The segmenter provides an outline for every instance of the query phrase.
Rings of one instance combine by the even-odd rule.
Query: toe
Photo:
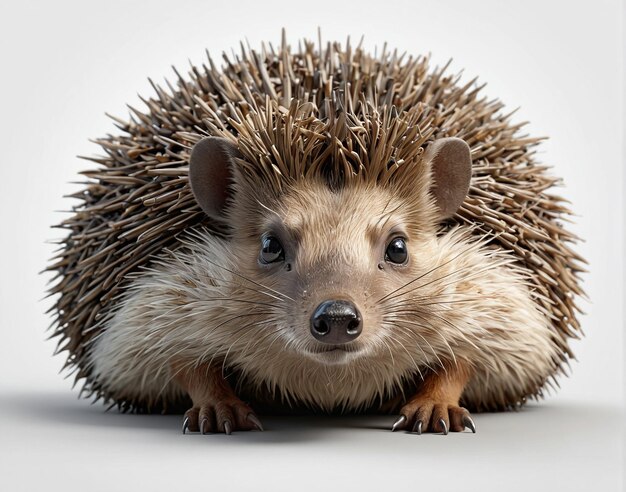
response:
[[[472,433],[476,433],[476,427],[474,422],[470,415],[469,414],[463,417],[463,421],[464,425],[472,431]]]
[[[392,430],[405,428],[411,432],[418,434],[429,432],[441,433],[447,435],[449,431],[456,432],[461,432],[468,428],[475,433],[475,426],[469,412],[464,408],[458,406],[443,403],[439,404],[431,400],[420,399],[416,399],[404,405],[400,411],[400,416],[393,425]]]
[[[199,426],[198,421],[199,409],[195,407],[188,410],[185,414],[183,420],[183,433],[186,433],[187,431],[194,432],[199,432]]]
[[[402,414],[397,417],[397,418],[393,424],[391,430],[393,432],[397,430],[405,428],[406,424],[408,420],[406,416]]]
[[[263,431],[264,429],[260,421],[256,415],[252,412],[250,412],[246,417],[247,422],[249,423],[255,428],[260,431]]]
[[[232,425],[230,420],[229,419],[225,419],[222,426],[223,430],[226,435],[230,435],[232,432]]]
[[[246,404],[237,399],[230,399],[217,402],[208,400],[199,405],[193,407],[186,412],[183,419],[183,432],[200,432],[201,434],[214,433],[221,433],[230,434],[234,431],[246,430],[263,430],[262,424],[251,408]]]
[[[434,408],[434,404],[426,402],[420,406],[415,413],[414,422],[414,432],[420,434],[429,430],[429,424]]]
[[[234,419],[231,423],[235,425],[238,430],[252,430],[257,429],[262,430],[262,426],[259,420],[256,416],[251,408],[247,404],[240,402],[232,406],[232,412]]]
[[[200,410],[198,418],[199,424],[199,429],[202,434],[211,433],[216,432],[215,425],[215,414],[214,410],[212,406],[203,406]]]
[[[415,434],[421,435],[423,431],[424,427],[424,423],[421,419],[417,419],[413,427],[412,432],[417,433]]]
[[[450,420],[450,431],[455,432],[463,432],[467,426],[471,429],[473,427],[466,424],[471,420],[469,412],[465,408],[454,406],[450,406],[448,409],[449,418]],[[475,432],[475,426],[474,429]]]
[[[433,410],[434,404],[428,401],[423,401],[419,402],[412,402],[404,406],[401,410],[401,414],[394,424],[392,430],[405,428],[411,432],[414,432],[420,434],[429,430],[429,424]]]
[[[447,435],[450,428],[450,424],[448,412],[448,406],[446,405],[437,404],[434,407],[431,418],[431,430],[434,432],[440,432]]]
[[[224,403],[217,403],[215,410],[216,432],[223,432],[226,434],[232,434],[233,426],[236,421],[232,409],[231,405]]]

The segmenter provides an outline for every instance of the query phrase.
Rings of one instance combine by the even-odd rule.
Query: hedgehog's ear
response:
[[[234,159],[242,157],[235,144],[225,138],[213,137],[208,137],[197,142],[191,151],[189,169],[189,180],[191,188],[197,202],[205,213],[211,217],[222,217],[226,202],[231,193]]]
[[[444,220],[454,215],[463,202],[468,193],[472,170],[472,164],[469,146],[462,139],[452,137],[435,140],[427,149],[425,155],[426,162],[430,162],[432,181],[431,190],[440,213],[440,220]]]

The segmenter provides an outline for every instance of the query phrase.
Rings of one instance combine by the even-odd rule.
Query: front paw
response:
[[[409,402],[401,408],[399,417],[393,425],[392,430],[404,429],[419,434],[426,432],[442,433],[446,436],[449,431],[456,432],[461,432],[468,428],[475,434],[476,428],[468,410],[456,405],[438,403],[432,400],[415,400]]]
[[[230,400],[210,401],[206,401],[199,405],[195,405],[185,413],[183,423],[183,435],[189,430],[191,432],[200,432],[201,434],[212,433],[221,433],[230,434],[234,431],[263,430],[261,423],[252,409],[246,404],[238,399],[228,399]]]

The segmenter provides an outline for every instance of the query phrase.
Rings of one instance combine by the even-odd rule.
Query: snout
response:
[[[349,342],[357,338],[360,334],[362,330],[362,318],[356,306],[351,302],[343,300],[328,300],[321,303],[315,310],[311,318],[310,329],[314,338],[321,342],[331,344],[340,344]]]

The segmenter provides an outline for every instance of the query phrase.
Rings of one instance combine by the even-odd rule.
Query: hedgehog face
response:
[[[290,181],[278,193],[263,183],[251,181],[237,172],[227,160],[237,152],[219,139],[209,138],[197,144],[191,159],[190,178],[193,191],[204,210],[212,216],[225,216],[232,227],[231,247],[240,275],[260,288],[245,290],[246,300],[266,307],[264,326],[272,325],[271,347],[283,356],[305,357],[326,365],[343,365],[368,358],[382,358],[387,356],[390,344],[398,343],[400,336],[391,324],[392,310],[404,307],[394,294],[432,267],[436,257],[436,225],[442,214],[437,194],[431,192],[430,164],[421,180],[415,181],[413,192],[356,179],[335,187],[322,177]],[[209,155],[215,164],[221,159],[226,169],[208,170],[207,159]],[[223,192],[228,179],[234,181],[234,197]],[[258,350],[271,350],[268,344],[257,343]],[[439,193],[450,193],[449,187],[439,186]]]
[[[295,185],[273,204],[257,207],[254,213],[247,212],[244,226],[234,232],[233,243],[238,244],[236,256],[242,260],[241,269],[245,276],[283,295],[270,314],[282,327],[278,335],[283,341],[283,347],[325,364],[342,364],[363,356],[379,354],[384,347],[383,311],[378,301],[387,293],[402,286],[411,274],[414,261],[410,253],[420,248],[420,243],[427,239],[422,230],[433,230],[426,221],[417,235],[411,226],[415,221],[415,211],[406,214],[406,205],[387,189],[364,185],[349,186],[333,191],[323,182],[302,182]]]

